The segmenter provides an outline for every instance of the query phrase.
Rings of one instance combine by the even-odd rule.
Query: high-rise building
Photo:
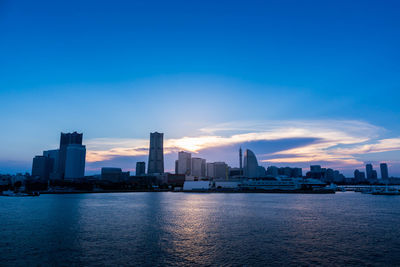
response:
[[[177,170],[177,174],[191,175],[191,153],[180,151],[178,154]]]
[[[381,178],[384,179],[388,179],[389,177],[388,171],[388,167],[386,163],[381,163],[380,166],[381,174]]]
[[[163,146],[163,133],[153,132],[155,133],[150,133],[150,146],[149,150],[148,169],[148,174],[159,174],[164,173],[164,167]]]
[[[212,178],[221,179],[227,179],[228,177],[228,165],[224,162],[214,162],[214,177]]]
[[[52,166],[52,162],[50,158],[45,156],[36,156],[33,158],[32,169],[32,177],[41,179],[45,179],[45,180],[49,179],[50,171]]]
[[[239,167],[242,172],[242,166],[243,168],[242,163],[242,150],[240,146],[239,153]]]
[[[366,172],[367,180],[372,180],[373,178],[373,168],[372,164],[366,164]]]
[[[214,163],[206,163],[206,176],[209,178],[214,178],[215,176],[215,167]]]
[[[137,162],[136,165],[136,176],[141,176],[145,175],[145,162]]]
[[[206,160],[201,158],[192,158],[191,163],[191,175],[197,178],[204,177],[206,176]]]
[[[72,179],[83,178],[84,176],[85,164],[86,150],[85,146],[77,144],[71,144],[66,147],[65,172],[64,179]]]
[[[250,178],[254,178],[258,176],[258,164],[257,159],[255,155],[251,150],[247,149],[246,150],[244,156],[244,176]]]
[[[51,150],[43,151],[43,156],[47,157],[51,159],[50,174],[50,179],[57,179],[57,174],[59,163],[59,150],[57,149],[53,149],[55,150]]]
[[[66,179],[76,178],[80,178],[84,176],[84,172],[86,149],[82,144],[83,134],[81,133],[74,132],[72,133],[61,133],[59,154],[58,157],[58,169],[57,174],[61,179],[68,178]],[[68,168],[68,176],[66,173]],[[71,165],[67,166],[67,163]]]

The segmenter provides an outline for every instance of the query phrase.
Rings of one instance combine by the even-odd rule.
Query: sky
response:
[[[136,161],[147,160],[149,132],[164,132],[166,171],[173,171],[178,151],[184,150],[210,161],[226,161],[231,167],[238,167],[238,147],[254,150],[261,166],[286,166],[308,168],[312,163],[340,170],[347,176],[351,176],[355,168],[364,169],[365,163],[372,163],[377,170],[381,161],[389,164],[389,175],[400,176],[400,32],[400,1],[285,1],[39,1],[0,0],[0,173],[31,172],[32,157],[59,145],[60,132],[82,131],[87,150],[86,174],[100,173],[101,167],[118,167],[134,172]]]

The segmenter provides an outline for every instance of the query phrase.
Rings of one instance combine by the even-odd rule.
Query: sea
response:
[[[141,192],[137,193],[107,193],[42,195],[38,197],[0,197],[0,266],[322,266],[400,266],[400,196],[379,196],[350,192],[331,194],[289,194]]]

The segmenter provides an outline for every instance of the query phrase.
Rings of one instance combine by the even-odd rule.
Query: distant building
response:
[[[253,178],[257,177],[259,173],[258,168],[258,164],[257,159],[255,155],[251,150],[247,149],[246,150],[244,156],[244,176],[249,178]]]
[[[228,179],[228,165],[224,162],[214,162],[214,177],[212,178],[219,179]]]
[[[51,163],[49,179],[59,179],[60,177],[59,178],[57,174],[59,163],[59,149],[53,149],[55,150],[51,150],[43,151],[43,156],[47,157],[51,159]]]
[[[377,172],[378,171],[374,170],[372,172],[372,180],[377,180],[378,179]]]
[[[84,167],[85,163],[84,157],[82,165],[82,155],[86,155],[86,148],[82,145],[83,133],[72,132],[74,133],[61,133],[58,163],[58,170],[57,172],[60,179],[68,178],[66,179],[75,178],[80,178],[84,176]],[[67,167],[67,160],[70,164],[74,164]],[[66,172],[68,168],[68,177],[66,177]],[[69,149],[67,148],[73,145],[73,148]],[[69,158],[67,159],[67,154],[69,154]]]
[[[354,172],[354,178],[355,182],[359,183],[360,182],[365,182],[366,178],[365,180],[366,176],[365,178],[365,173],[360,171],[357,168]]]
[[[41,156],[35,156],[33,160],[32,167],[32,177],[35,178],[43,179],[48,180],[50,175],[50,171],[52,167],[52,161],[49,157]]]
[[[206,176],[209,178],[214,178],[215,176],[215,164],[213,163],[206,163]]]
[[[270,166],[268,167],[266,172],[268,176],[277,177],[279,174],[279,168],[275,166]]]
[[[292,168],[292,177],[297,177],[295,178],[299,177],[302,177],[303,175],[302,168],[299,168],[295,167],[297,168]]]
[[[258,166],[257,169],[257,177],[265,177],[266,175],[266,171],[265,167],[261,166]]]
[[[206,160],[201,158],[192,158],[191,163],[191,175],[195,177],[205,177],[206,175]]]
[[[386,180],[389,179],[388,168],[387,164],[385,163],[381,163],[380,166],[381,174],[381,178]]]
[[[164,173],[164,167],[163,146],[163,133],[153,132],[155,133],[150,133],[150,144],[149,153],[148,170],[147,174],[157,174]]]
[[[175,173],[179,174],[190,175],[191,173],[191,153],[180,151],[178,154],[178,160],[176,165],[177,172]]]
[[[366,164],[366,172],[367,180],[373,180],[373,168],[372,164]]]
[[[85,164],[86,150],[85,146],[77,144],[71,144],[67,146],[66,150],[65,169],[65,173],[64,178],[67,179],[72,179],[83,178],[84,176]]]
[[[130,173],[128,172],[122,172],[122,169],[120,168],[116,168],[106,167],[101,169],[101,180],[107,181],[115,183],[126,181],[129,177]]]
[[[145,175],[145,162],[137,162],[136,165],[136,176],[141,176]]]

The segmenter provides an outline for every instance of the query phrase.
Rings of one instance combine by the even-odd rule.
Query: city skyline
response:
[[[280,3],[204,2],[199,4],[176,1],[154,4],[121,2],[112,5],[105,3],[54,3],[48,0],[33,4],[28,1],[3,1],[1,5],[0,27],[3,38],[1,43],[0,116],[0,173],[30,172],[32,157],[40,151],[58,146],[58,132],[84,131],[87,154],[86,173],[99,173],[101,166],[120,167],[134,172],[136,160],[147,162],[148,132],[164,132],[165,171],[173,171],[177,151],[184,150],[211,161],[224,161],[233,166],[237,165],[237,150],[241,144],[253,150],[263,167],[274,165],[305,168],[317,164],[341,170],[348,176],[370,162],[377,168],[381,162],[387,162],[392,176],[400,176],[400,129],[398,100],[400,96],[399,36],[398,1],[388,1],[384,3],[336,1],[327,3],[313,1]]]

